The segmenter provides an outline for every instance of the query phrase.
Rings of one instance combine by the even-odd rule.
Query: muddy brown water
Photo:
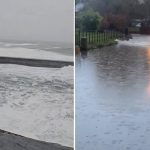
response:
[[[81,56],[76,56],[76,150],[149,150],[150,146],[150,74],[150,36],[138,35],[133,35],[133,39],[126,41],[120,41],[117,45],[100,49],[95,50],[91,50]]]

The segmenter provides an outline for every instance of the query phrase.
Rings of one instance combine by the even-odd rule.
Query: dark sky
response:
[[[73,40],[73,0],[0,0],[0,39],[11,39],[32,40],[38,40],[55,41],[72,42]]]

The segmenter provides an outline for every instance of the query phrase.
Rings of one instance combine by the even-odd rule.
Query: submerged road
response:
[[[76,60],[76,150],[149,150],[150,146],[150,74],[150,36],[138,35],[133,35],[133,39],[126,41],[118,41],[118,45],[90,51],[82,57],[77,57]]]

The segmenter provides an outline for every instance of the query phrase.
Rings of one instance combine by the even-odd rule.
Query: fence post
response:
[[[98,31],[96,31],[97,37],[97,45],[98,43]]]
[[[88,37],[87,32],[86,30],[86,35],[87,41],[88,43]]]
[[[92,45],[93,43],[93,31],[91,31],[92,35]]]
[[[104,33],[104,43],[105,41],[105,31]]]
[[[81,40],[80,50],[83,51],[87,51],[87,38],[86,37],[82,37]]]
[[[78,35],[79,33],[79,38],[78,39],[79,41],[78,42],[80,47],[80,29],[79,31]]]
[[[100,32],[99,33],[99,45],[101,43],[102,37],[101,35],[103,34]]]
[[[100,43],[100,39],[99,32],[98,33],[98,45]]]
[[[88,33],[89,37],[89,45],[91,41],[91,36],[89,31]]]

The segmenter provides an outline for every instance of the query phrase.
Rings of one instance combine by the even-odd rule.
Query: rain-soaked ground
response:
[[[126,41],[119,41],[118,45],[96,50],[92,50],[85,54],[81,58],[80,56],[76,57],[76,150],[150,150],[150,36],[133,35],[133,39]]]

